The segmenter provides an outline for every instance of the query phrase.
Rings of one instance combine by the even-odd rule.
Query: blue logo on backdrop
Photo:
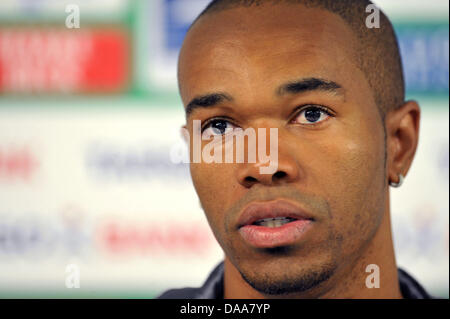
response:
[[[425,27],[417,26],[415,27],[399,27],[398,30],[399,43],[403,62],[406,85],[407,92],[430,93],[444,93],[448,92],[449,86],[449,35],[448,26]]]
[[[101,179],[110,178],[121,180],[139,180],[143,181],[158,180],[164,180],[168,178],[174,178],[179,181],[184,180],[189,180],[189,171],[188,164],[180,163],[173,163],[170,157],[170,148],[162,147],[156,147],[150,144],[135,146],[127,146],[108,143],[94,143],[88,146],[86,157],[86,165],[89,172],[97,177]]]
[[[92,244],[92,230],[83,223],[81,217],[76,215],[70,218],[62,211],[54,218],[43,218],[42,213],[34,212],[28,212],[18,217],[16,213],[8,213],[0,212],[0,264],[8,258],[19,257],[19,256],[32,258],[36,262],[36,258],[47,257],[57,254],[73,255],[80,256],[85,254]]]
[[[166,49],[170,51],[178,51],[181,47],[185,35],[190,25],[208,4],[211,0],[165,0],[165,18],[166,40]]]

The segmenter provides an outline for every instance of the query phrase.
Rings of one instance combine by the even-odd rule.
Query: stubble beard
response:
[[[305,293],[325,282],[333,276],[337,268],[337,264],[333,262],[312,266],[307,269],[299,269],[294,272],[289,269],[285,269],[286,272],[275,276],[267,273],[256,272],[246,273],[239,270],[242,277],[252,288],[265,295],[272,296],[292,295]]]

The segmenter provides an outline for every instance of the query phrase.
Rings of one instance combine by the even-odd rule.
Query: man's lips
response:
[[[259,220],[271,218],[275,218],[286,217],[291,218],[297,220],[313,220],[312,216],[300,208],[294,205],[287,201],[281,200],[271,202],[261,202],[253,203],[246,207],[242,213],[239,219],[238,224],[238,228],[252,224]]]
[[[310,228],[314,220],[311,215],[295,205],[283,200],[271,202],[262,202],[254,203],[246,207],[240,217],[238,224],[238,230],[243,239],[252,246],[259,248],[270,248],[289,245],[293,244],[303,237],[304,232]],[[283,225],[276,227],[267,227],[263,220],[274,218],[281,218],[283,217],[288,218]]]

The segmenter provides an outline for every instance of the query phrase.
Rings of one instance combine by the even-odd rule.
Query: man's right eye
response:
[[[232,124],[228,121],[223,119],[216,119],[208,122],[203,128],[202,135],[209,136],[224,135],[232,131],[236,126]]]

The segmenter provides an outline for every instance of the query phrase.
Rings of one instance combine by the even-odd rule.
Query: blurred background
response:
[[[176,59],[186,30],[195,17],[207,4],[209,0],[0,0],[0,297],[87,297],[153,298],[167,288],[201,285],[212,268],[224,257],[208,226],[191,183],[187,165],[174,163],[170,160],[183,146],[179,129],[185,120],[176,85]],[[434,295],[448,298],[449,279],[449,2],[445,0],[414,1],[375,1],[392,20],[399,38],[405,71],[408,98],[418,100],[422,108],[420,139],[417,155],[403,186],[391,191],[394,240],[398,265],[408,271]],[[70,3],[79,8],[80,28],[66,28],[66,21],[75,23],[76,13]],[[72,288],[79,273],[79,288]]]

